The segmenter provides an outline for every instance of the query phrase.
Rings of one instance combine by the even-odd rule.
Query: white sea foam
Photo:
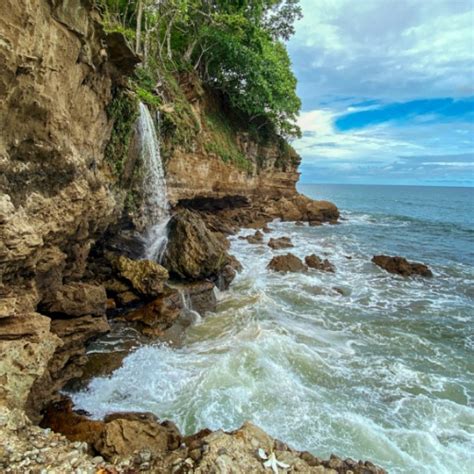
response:
[[[243,264],[244,269],[227,291],[218,295],[218,310],[188,330],[182,348],[173,348],[160,344],[141,347],[126,358],[123,366],[110,377],[94,379],[87,390],[72,395],[76,405],[99,417],[112,410],[148,410],[175,421],[184,432],[191,433],[203,427],[233,429],[248,419],[299,449],[307,449],[325,457],[331,453],[373,460],[394,473],[468,473],[474,461],[470,448],[474,440],[474,410],[470,403],[473,391],[472,368],[467,350],[473,339],[466,338],[465,327],[458,319],[466,305],[464,293],[453,288],[463,288],[463,278],[450,275],[431,280],[398,278],[383,272],[370,262],[370,247],[343,227],[298,227],[291,223],[273,222],[271,237],[290,236],[295,245],[294,249],[272,250],[266,245],[251,245],[236,236],[232,238],[231,250]],[[311,270],[302,274],[281,274],[269,272],[266,267],[272,256],[289,252],[302,257],[311,253],[325,256],[337,266],[335,275]],[[342,288],[345,295],[340,295],[334,288]]]

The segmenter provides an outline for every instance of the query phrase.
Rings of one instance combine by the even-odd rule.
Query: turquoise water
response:
[[[339,226],[299,227],[291,223],[272,222],[272,237],[290,236],[296,247],[291,251],[301,257],[314,252],[331,260],[338,270],[333,274],[316,272],[282,275],[269,272],[265,267],[273,255],[286,252],[232,238],[231,249],[245,267],[228,292],[219,294],[219,309],[189,328],[180,347],[157,344],[141,347],[125,359],[123,367],[107,378],[95,378],[87,389],[73,395],[76,405],[99,417],[112,410],[148,410],[175,421],[186,434],[203,427],[233,429],[248,419],[297,448],[309,450],[320,456],[338,455],[372,460],[394,473],[472,473],[474,445],[473,270],[474,225],[472,189],[324,185],[299,187],[309,196],[337,202],[344,218]],[[369,261],[377,253],[399,254],[428,264],[434,272],[434,279],[403,278],[381,271]]]

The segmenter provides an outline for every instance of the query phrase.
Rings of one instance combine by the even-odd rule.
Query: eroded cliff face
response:
[[[87,257],[92,243],[121,212],[123,198],[113,190],[114,178],[103,156],[112,125],[105,110],[112,97],[112,90],[123,74],[130,70],[136,60],[121,40],[104,34],[88,1],[76,0],[2,0],[0,20],[0,179],[0,381],[0,403],[22,408],[32,382],[44,373],[46,365],[52,354],[63,342],[50,329],[51,320],[35,312],[38,304],[62,290],[64,284],[80,280],[84,275]]]
[[[225,104],[225,100],[215,92],[203,88],[198,79],[186,75],[180,85],[191,108],[194,124],[194,136],[187,146],[180,145],[173,147],[166,161],[166,169],[169,200],[173,206],[184,200],[201,199],[212,199],[221,200],[227,197],[229,204],[234,196],[251,202],[295,196],[299,173],[297,169],[300,163],[300,158],[290,146],[273,132],[265,140],[255,127],[254,132],[249,131],[252,124],[243,121],[241,117],[235,117]],[[167,106],[164,107],[166,117]]]

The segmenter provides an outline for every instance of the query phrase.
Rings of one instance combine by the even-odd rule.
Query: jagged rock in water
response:
[[[142,295],[152,297],[160,295],[163,291],[165,283],[169,277],[168,272],[164,267],[157,263],[150,260],[133,260],[121,255],[116,259],[115,264],[118,274],[130,284],[132,288]]]
[[[40,310],[45,314],[76,317],[87,315],[102,315],[106,313],[107,299],[106,291],[103,286],[77,282],[64,285],[47,295],[40,304]]]
[[[242,239],[247,240],[249,243],[254,244],[258,244],[263,242],[263,233],[259,230],[257,230],[253,235],[242,237]]]
[[[289,237],[281,237],[279,238],[270,238],[270,239],[267,245],[273,249],[278,249],[289,248],[294,247]]]
[[[177,212],[171,219],[168,226],[168,245],[164,255],[163,263],[172,275],[182,278],[187,278],[195,280],[218,276],[226,265],[230,262],[230,257],[227,252],[228,242],[222,234],[211,232],[206,226],[199,213],[184,209]]]
[[[433,275],[431,271],[427,265],[420,263],[407,261],[405,258],[398,256],[393,256],[379,255],[372,258],[373,263],[391,273],[397,274],[406,277],[415,275],[419,275],[425,277],[432,277]]]
[[[127,321],[136,323],[138,329],[145,335],[154,337],[159,336],[174,323],[179,316],[183,308],[181,296],[177,290],[166,288],[163,294],[158,297],[151,302],[133,311],[127,313],[124,317]]]
[[[335,273],[335,267],[330,261],[326,259],[322,259],[318,256],[314,254],[305,257],[305,262],[308,267],[322,271]]]
[[[239,240],[246,240],[250,243],[255,244],[263,242],[263,233],[259,230],[258,230],[253,234],[245,236],[238,236]]]
[[[285,255],[277,256],[273,257],[267,267],[271,270],[281,272],[303,272],[307,270],[307,268],[303,262],[293,254],[289,253]]]
[[[337,208],[334,204],[327,201],[319,201],[313,200],[301,194],[294,194],[293,196],[285,197],[275,200],[269,201],[263,204],[263,208],[266,213],[272,216],[280,218],[285,221],[306,221],[316,223],[324,223],[322,222],[336,223],[339,217],[339,212]]]
[[[191,308],[196,311],[201,315],[203,315],[208,311],[214,311],[216,307],[217,301],[214,289],[216,285],[210,281],[205,280],[193,282],[174,283],[172,287],[177,289],[189,300]]]

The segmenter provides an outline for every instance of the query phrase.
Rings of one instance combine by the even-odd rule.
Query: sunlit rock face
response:
[[[0,210],[0,297],[2,312],[0,328],[0,351],[15,355],[17,363],[8,365],[8,359],[3,359],[0,372],[8,374],[2,381],[0,403],[20,407],[24,404],[30,384],[46,370],[47,362],[61,341],[50,329],[50,320],[35,313],[36,307],[44,301],[44,308],[74,282],[83,278],[90,247],[94,241],[120,213],[121,201],[112,190],[114,178],[104,157],[104,150],[109,139],[112,124],[105,109],[112,99],[112,87],[137,59],[117,37],[110,42],[97,23],[89,2],[74,0],[65,2],[42,0],[4,0],[0,22]]]

